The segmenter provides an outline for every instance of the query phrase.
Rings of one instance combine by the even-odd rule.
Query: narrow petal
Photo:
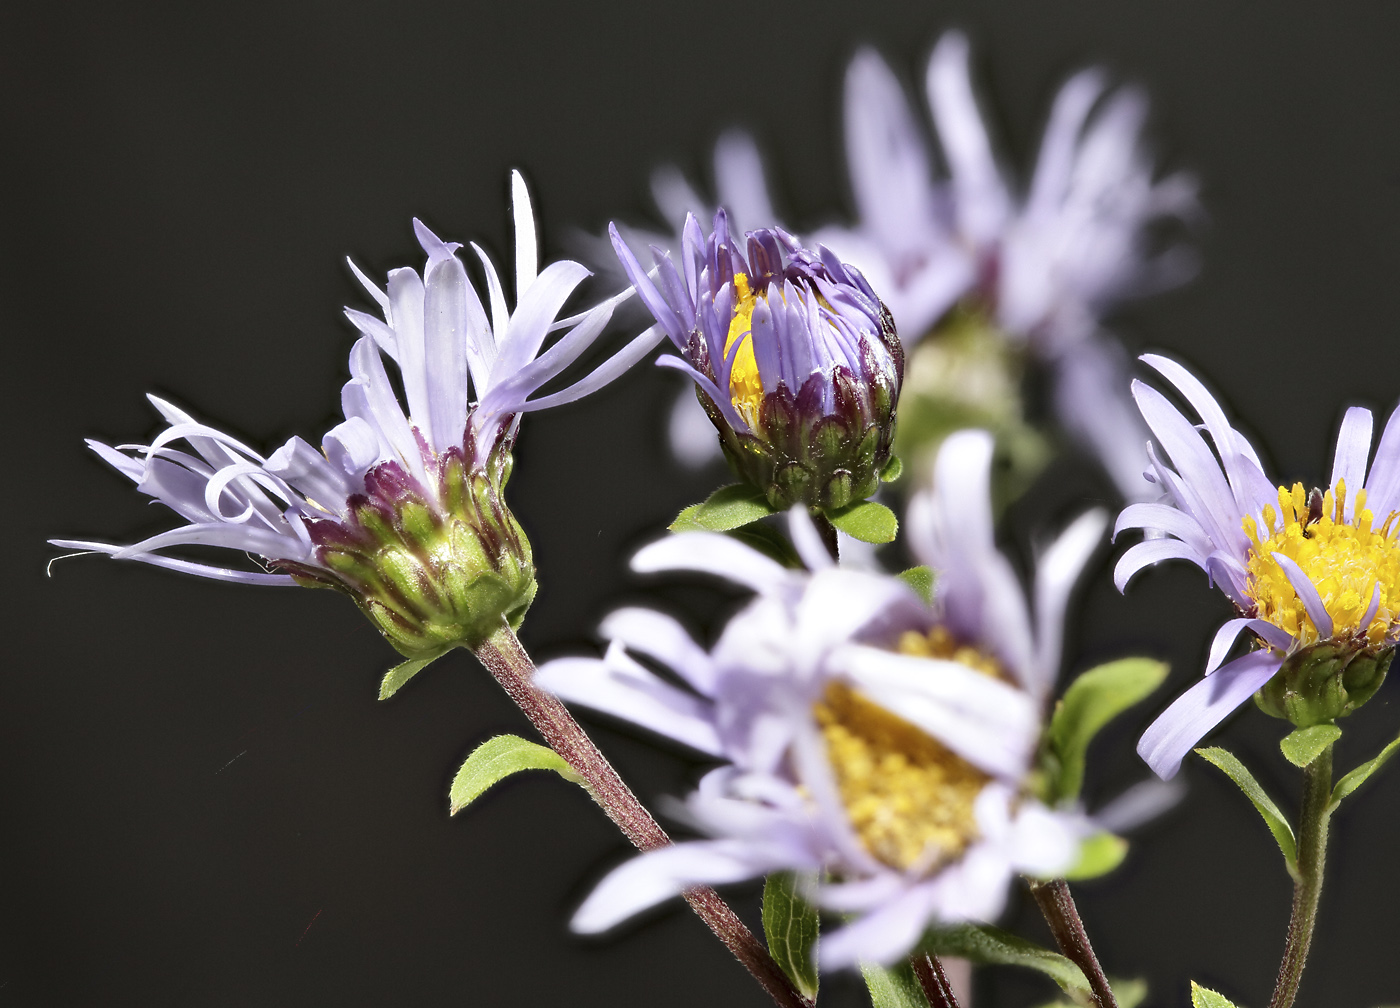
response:
[[[535,282],[538,266],[538,250],[535,218],[528,189],[519,170],[511,170],[512,204],[515,234],[516,288],[517,305],[523,297],[525,291]]]
[[[535,684],[569,703],[582,705],[625,720],[712,756],[724,756],[724,750],[711,719],[711,709],[708,703],[663,682],[617,648],[610,648],[606,659],[562,658],[547,662],[537,670]]]
[[[183,573],[187,573],[214,580],[275,586],[295,586],[297,582],[289,575],[245,571],[228,568],[221,568],[151,553],[140,553],[122,557],[132,560]],[[125,551],[127,547],[90,541],[64,540],[55,539],[48,542],[61,548],[100,553],[114,556]]]
[[[1329,486],[1335,488],[1340,480],[1345,482],[1346,494],[1344,519],[1348,524],[1354,520],[1356,495],[1365,484],[1373,430],[1373,418],[1370,411],[1361,407],[1351,407],[1346,411],[1337,439],[1332,472]]]
[[[1188,544],[1176,539],[1152,539],[1135,545],[1124,552],[1115,566],[1114,583],[1120,592],[1124,591],[1129,580],[1143,568],[1168,559],[1186,559],[1206,570],[1206,559]]]
[[[1084,513],[1071,524],[1037,562],[1035,583],[1036,661],[1040,678],[1032,687],[1043,692],[1052,688],[1059,670],[1065,611],[1072,591],[1089,559],[1102,544],[1108,514],[1099,508]]]
[[[661,848],[633,858],[606,876],[582,904],[570,923],[575,932],[589,934],[605,931],[639,912],[695,886],[731,883],[755,877],[780,866],[741,842],[718,840],[683,843]]]
[[[794,546],[806,567],[813,572],[831,568],[835,564],[805,507],[798,506],[789,510],[788,515],[789,532]]]
[[[746,586],[758,593],[763,594],[781,590],[791,583],[792,574],[779,563],[727,535],[705,532],[689,532],[670,536],[644,547],[633,558],[631,568],[640,573],[653,573],[663,571],[693,571],[714,575]]]
[[[1309,577],[1293,559],[1276,550],[1271,555],[1283,570],[1299,599],[1303,602],[1308,614],[1321,638],[1330,638],[1333,634],[1333,623],[1317,590]]]
[[[619,640],[630,649],[657,659],[676,671],[695,689],[705,695],[713,694],[716,672],[710,657],[691,637],[678,621],[655,610],[630,607],[614,611],[602,621],[598,632],[608,641]]]
[[[1284,657],[1272,651],[1261,650],[1252,652],[1226,665],[1185,692],[1149,726],[1137,745],[1137,752],[1159,777],[1167,781],[1175,776],[1185,755],[1205,736],[1268,681],[1280,668]]]
[[[1367,479],[1368,505],[1379,522],[1383,522],[1390,513],[1400,507],[1400,406],[1391,413],[1384,429]]]
[[[931,886],[927,883],[910,887],[893,899],[855,921],[824,935],[818,947],[818,956],[823,969],[848,968],[864,961],[888,965],[907,955],[928,924],[933,908],[934,893]]]
[[[1240,635],[1246,628],[1257,634],[1272,648],[1284,652],[1293,645],[1294,639],[1287,632],[1263,619],[1241,617],[1227,620],[1217,631],[1212,641],[1207,662],[1203,674],[1208,676],[1218,669]]]

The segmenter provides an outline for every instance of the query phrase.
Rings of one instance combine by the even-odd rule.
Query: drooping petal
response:
[[[1268,681],[1282,665],[1283,656],[1269,649],[1252,652],[1224,666],[1186,691],[1150,725],[1137,745],[1137,752],[1159,777],[1167,781],[1175,776],[1185,755],[1206,735]]]
[[[782,590],[791,583],[791,573],[779,563],[730,537],[719,533],[688,532],[670,536],[644,547],[633,558],[631,567],[639,573],[686,570],[709,574],[744,585],[761,594]]]
[[[630,607],[613,611],[601,623],[599,632],[607,641],[618,640],[631,649],[657,659],[673,669],[698,691],[712,696],[716,675],[713,662],[703,649],[696,643],[678,621],[654,610],[636,607]]]
[[[1245,617],[1228,619],[1217,631],[1210,646],[1208,658],[1203,674],[1208,676],[1218,669],[1241,633],[1247,628],[1256,634],[1270,646],[1282,652],[1286,652],[1294,642],[1292,636],[1267,620]]]

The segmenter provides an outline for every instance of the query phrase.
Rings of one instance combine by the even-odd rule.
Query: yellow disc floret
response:
[[[1396,544],[1400,524],[1394,511],[1376,528],[1373,513],[1366,508],[1366,490],[1357,491],[1352,522],[1345,521],[1346,482],[1339,480],[1334,489],[1310,499],[1301,484],[1278,490],[1278,511],[1267,505],[1263,513],[1265,537],[1252,517],[1243,518],[1244,531],[1251,541],[1246,592],[1258,608],[1258,615],[1295,636],[1304,645],[1317,641],[1321,636],[1280,565],[1272,558],[1275,553],[1290,557],[1312,581],[1334,625],[1333,637],[1363,633],[1369,644],[1379,644],[1387,635],[1400,610],[1400,544]],[[1369,622],[1361,626],[1379,584],[1380,604]]]
[[[750,290],[747,275],[737,272],[734,277],[734,303],[733,314],[724,348],[726,358],[737,341],[744,341],[735,354],[731,370],[729,383],[733,406],[752,430],[758,429],[759,410],[764,394],[752,342],[752,316],[758,296]]]
[[[932,870],[958,857],[977,836],[973,807],[976,798],[991,778],[918,728],[841,683],[832,683],[813,710],[826,742],[827,753],[845,810],[864,847],[876,858],[896,869]]]
[[[938,625],[926,633],[911,630],[905,632],[898,641],[897,650],[901,653],[916,656],[954,661],[990,677],[1010,681],[996,659],[977,648],[959,643],[944,626]]]

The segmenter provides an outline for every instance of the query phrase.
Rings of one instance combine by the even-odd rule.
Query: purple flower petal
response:
[[[1271,651],[1261,650],[1252,652],[1226,665],[1185,692],[1149,726],[1139,742],[1137,752],[1158,776],[1166,781],[1175,776],[1184,757],[1199,741],[1268,681],[1282,665],[1283,656]]]

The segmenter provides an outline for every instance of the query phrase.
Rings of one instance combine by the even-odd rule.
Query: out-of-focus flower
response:
[[[1211,442],[1157,390],[1135,381],[1132,390],[1143,416],[1174,469],[1149,445],[1150,473],[1165,495],[1165,502],[1132,504],[1119,515],[1116,531],[1140,527],[1160,535],[1129,548],[1116,564],[1115,579],[1120,591],[1138,570],[1166,559],[1186,559],[1199,566],[1232,601],[1240,615],[1227,621],[1214,636],[1203,680],[1178,698],[1146,731],[1137,750],[1159,776],[1170,779],[1191,747],[1258,690],[1263,709],[1303,727],[1343,716],[1367,700],[1381,684],[1400,630],[1400,409],[1391,415],[1368,473],[1373,421],[1368,409],[1349,408],[1339,431],[1329,489],[1306,492],[1302,483],[1276,487],[1265,474],[1253,446],[1230,424],[1216,400],[1182,365],[1157,355],[1141,359],[1166,377],[1197,414]],[[1221,664],[1239,635],[1248,629],[1258,647],[1230,663]]]
[[[737,248],[721,209],[707,238],[692,215],[685,225],[679,267],[665,251],[652,248],[659,279],[654,283],[614,227],[614,247],[639,295],[682,356],[663,356],[659,362],[691,375],[729,461],[740,476],[763,492],[775,509],[798,505],[833,510],[872,495],[890,455],[895,405],[903,375],[903,354],[889,314],[863,276],[823,248],[811,252],[781,228],[748,232],[746,253]]]
[[[821,942],[821,958],[830,967],[894,960],[908,952],[929,924],[991,919],[1000,912],[1013,873],[1053,876],[1078,860],[1081,839],[1095,828],[1076,810],[1047,808],[1030,793],[1031,768],[1041,737],[1044,702],[1059,662],[1060,624],[1071,584],[1104,530],[1103,514],[1082,517],[1049,549],[1038,570],[1035,621],[1008,563],[992,546],[989,489],[991,438],[983,431],[950,437],[940,458],[937,488],[908,523],[922,557],[942,564],[932,608],[898,579],[833,566],[805,512],[791,512],[793,539],[812,572],[793,571],[723,535],[691,532],[642,549],[632,564],[639,571],[694,570],[730,578],[759,596],[729,622],[712,651],[699,647],[675,620],[648,609],[623,609],[606,618],[601,630],[610,643],[604,659],[563,658],[541,667],[539,683],[569,700],[619,716],[727,762],[705,776],[685,805],[686,813],[710,838],[643,854],[617,869],[588,897],[573,921],[577,931],[600,931],[692,885],[732,882],[783,869],[827,874],[813,895],[824,906],[856,918]],[[670,667],[689,689],[669,685],[633,657],[634,653]]]
[[[1100,333],[1098,319],[1118,301],[1179,283],[1194,270],[1194,257],[1176,245],[1154,253],[1148,228],[1163,219],[1187,219],[1197,212],[1194,182],[1180,173],[1157,181],[1139,140],[1147,103],[1138,91],[1126,88],[1106,97],[1104,77],[1098,70],[1080,71],[1063,86],[1054,102],[1033,175],[1024,193],[1017,193],[997,160],[971,85],[966,38],[956,31],[941,38],[930,59],[925,85],[932,118],[949,170],[946,180],[932,177],[928,147],[897,81],[885,63],[870,49],[857,54],[847,74],[846,149],[860,222],[854,229],[821,231],[817,237],[864,270],[878,289],[891,291],[887,302],[906,336],[926,333],[956,302],[1052,368],[1057,388],[1054,403],[1060,424],[1094,450],[1125,496],[1136,500],[1146,493],[1138,461],[1144,436],[1124,395],[1126,371],[1120,348]],[[932,365],[923,368],[912,350],[907,396],[918,396],[926,383],[935,399],[949,399]],[[903,435],[916,438],[921,432],[911,423]]]
[[[57,546],[95,551],[212,578],[250,583],[328,586],[348,593],[396,648],[409,657],[430,656],[458,643],[473,647],[505,621],[517,626],[536,591],[530,545],[501,497],[521,413],[575,400],[609,382],[648,352],[661,335],[649,330],[577,383],[547,396],[528,398],[591,347],[625,293],[573,317],[558,319],[561,308],[589,271],[577,263],[559,260],[539,271],[535,221],[525,184],[517,172],[512,178],[516,237],[515,310],[509,309],[494,265],[474,244],[487,278],[489,317],[455,251],[415,220],[415,232],[428,259],[422,275],[410,268],[393,270],[384,291],[350,265],[383,312],[383,320],[350,308],[345,313],[362,335],[350,353],[351,380],[341,390],[345,421],[326,434],[320,451],[296,436],[267,457],[161,399],[150,398],[169,426],[150,444],[113,447],[89,440],[93,451],[189,523],[129,546],[56,539]],[[251,572],[166,556],[161,550],[189,544],[230,548],[262,556],[268,569]],[[382,357],[397,364],[407,406],[399,403]],[[569,330],[541,353],[549,332]]]

